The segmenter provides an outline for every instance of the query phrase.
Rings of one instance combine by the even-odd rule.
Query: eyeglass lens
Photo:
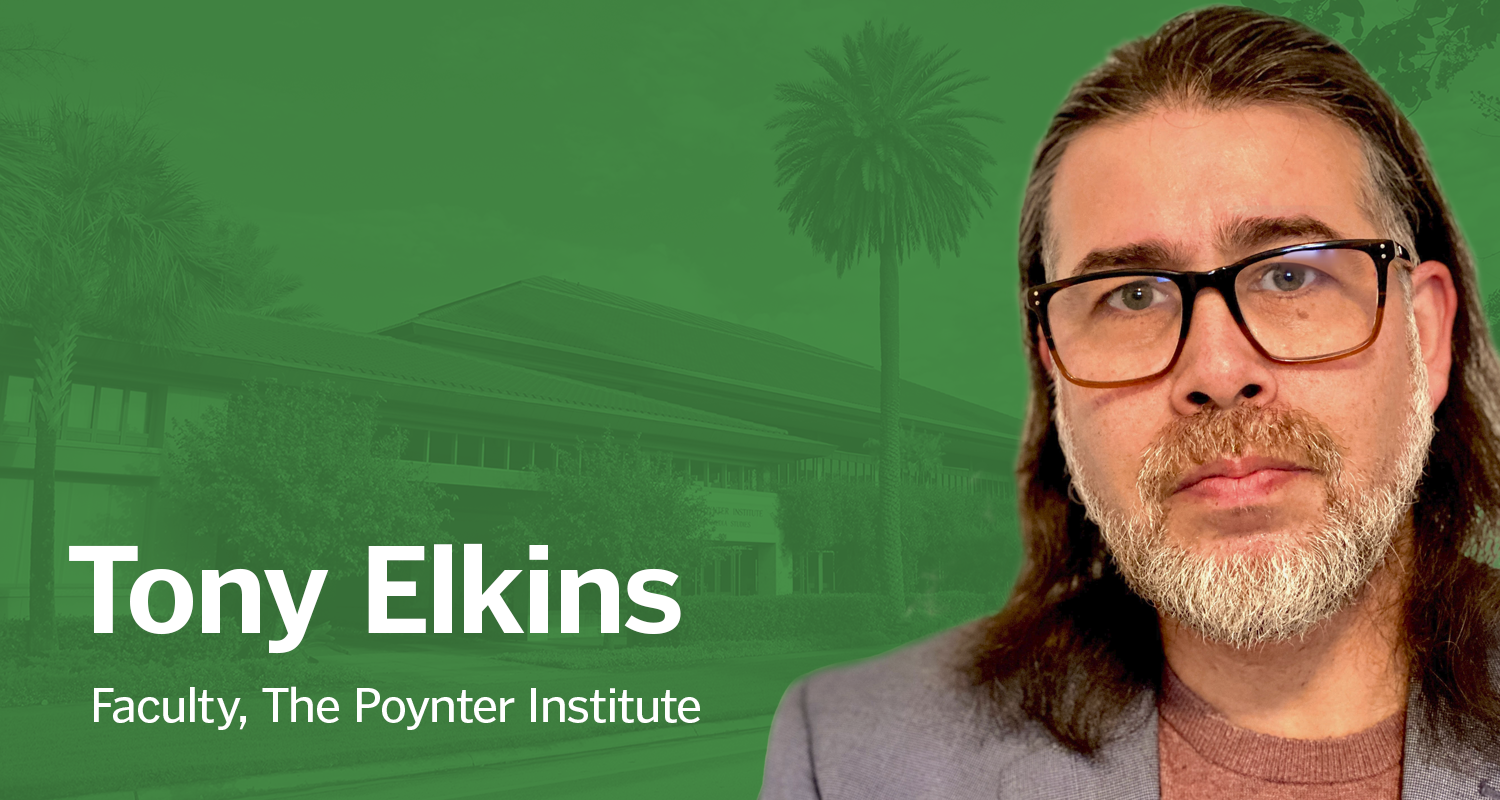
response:
[[[1311,359],[1335,354],[1363,345],[1374,329],[1379,303],[1378,268],[1373,258],[1362,250],[1324,249],[1288,253],[1248,265],[1235,277],[1234,292],[1250,335],[1271,357],[1289,360]],[[1165,370],[1178,346],[1184,304],[1181,289],[1169,278],[1128,274],[1075,284],[1053,294],[1046,308],[1056,355],[1074,378],[1093,382],[1132,381]]]

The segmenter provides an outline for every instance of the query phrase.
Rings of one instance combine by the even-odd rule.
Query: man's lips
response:
[[[1188,472],[1179,481],[1172,494],[1184,493],[1209,499],[1251,501],[1267,495],[1300,473],[1311,473],[1310,469],[1291,461],[1257,456],[1226,458],[1210,462]]]

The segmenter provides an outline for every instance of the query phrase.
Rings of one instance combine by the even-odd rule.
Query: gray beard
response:
[[[1300,637],[1353,601],[1391,550],[1394,537],[1412,505],[1435,428],[1425,406],[1428,401],[1426,371],[1417,342],[1414,320],[1408,319],[1408,341],[1413,366],[1407,413],[1400,430],[1400,451],[1376,479],[1356,475],[1346,468],[1339,448],[1330,440],[1317,454],[1324,459],[1325,503],[1323,519],[1295,543],[1289,542],[1267,555],[1204,555],[1174,542],[1169,536],[1161,486],[1163,474],[1150,470],[1160,462],[1165,443],[1157,441],[1143,456],[1143,467],[1136,483],[1141,511],[1130,511],[1104,500],[1096,482],[1082,469],[1074,436],[1060,403],[1055,404],[1059,438],[1076,489],[1091,519],[1097,524],[1119,570],[1132,589],[1164,615],[1191,628],[1209,640],[1241,649]],[[1200,464],[1217,457],[1200,454]]]

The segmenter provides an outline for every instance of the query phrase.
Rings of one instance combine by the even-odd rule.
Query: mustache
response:
[[[1245,406],[1237,406],[1226,410],[1207,408],[1194,415],[1176,419],[1162,430],[1144,452],[1137,483],[1144,501],[1153,504],[1162,503],[1173,493],[1184,473],[1220,458],[1238,458],[1250,455],[1285,460],[1329,478],[1336,476],[1342,468],[1343,452],[1329,428],[1314,416],[1300,409]]]

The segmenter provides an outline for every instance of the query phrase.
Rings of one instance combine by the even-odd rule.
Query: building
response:
[[[526,468],[556,460],[555,448],[607,430],[640,435],[643,446],[672,455],[675,464],[705,487],[717,514],[723,555],[690,582],[696,591],[767,594],[835,589],[837,569],[826,555],[786,553],[775,523],[776,483],[795,475],[874,476],[874,461],[864,444],[878,433],[878,369],[784,337],[551,278],[525,280],[439,307],[372,334],[236,313],[221,314],[181,344],[166,349],[89,336],[80,343],[74,389],[58,451],[58,609],[63,615],[88,612],[91,574],[66,560],[67,544],[138,544],[153,567],[194,560],[193,548],[169,538],[154,491],[168,439],[178,421],[195,418],[247,380],[272,377],[287,383],[333,380],[360,395],[379,395],[385,420],[408,431],[407,459],[426,463],[427,476],[453,494],[451,531],[458,542],[492,531],[511,497],[535,490],[535,474]],[[26,616],[34,433],[30,426],[32,336],[21,326],[0,327],[0,614]],[[945,438],[943,480],[970,491],[994,492],[1014,504],[1010,474],[1018,423],[1011,417],[909,382],[902,387],[905,423]],[[123,603],[129,575],[115,582]]]

